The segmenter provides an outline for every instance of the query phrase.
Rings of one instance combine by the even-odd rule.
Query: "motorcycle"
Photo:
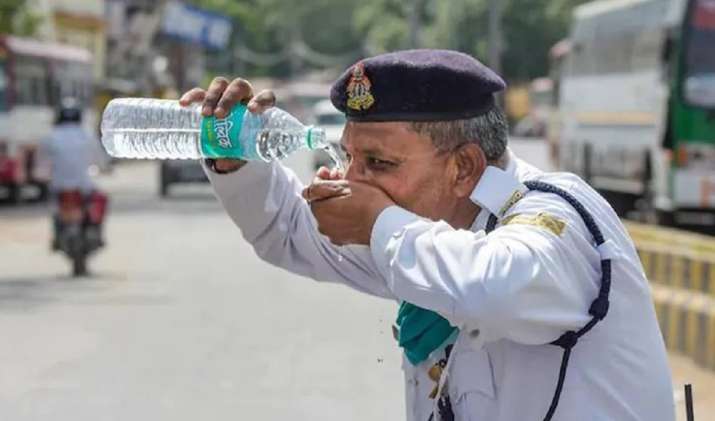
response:
[[[76,277],[88,275],[87,260],[90,254],[105,246],[101,233],[101,228],[106,211],[108,200],[107,196],[97,190],[85,196],[78,190],[59,191],[58,198],[58,211],[55,217],[55,239],[53,243],[53,249],[65,253],[72,263],[72,274]]]

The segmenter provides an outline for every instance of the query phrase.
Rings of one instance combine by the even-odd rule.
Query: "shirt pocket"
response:
[[[495,419],[496,406],[495,389],[492,368],[488,353],[483,350],[467,350],[454,355],[448,380],[450,397],[456,421],[479,421]]]

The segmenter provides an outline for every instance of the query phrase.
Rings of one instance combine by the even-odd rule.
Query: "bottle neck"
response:
[[[306,138],[305,142],[307,147],[311,150],[322,149],[328,146],[324,129],[316,127],[311,125],[306,127]]]
[[[310,150],[314,150],[315,148],[313,144],[313,126],[308,126],[307,129],[306,141],[307,145]]]

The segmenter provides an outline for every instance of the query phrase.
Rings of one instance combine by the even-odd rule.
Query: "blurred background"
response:
[[[100,147],[99,117],[112,98],[133,96],[173,99],[194,86],[206,87],[215,75],[247,78],[258,89],[274,89],[280,106],[305,122],[325,127],[330,141],[338,143],[345,118],[328,102],[329,86],[343,70],[363,57],[404,48],[451,48],[471,54],[502,74],[510,87],[499,100],[510,118],[513,152],[542,169],[576,172],[604,195],[628,225],[653,288],[654,302],[671,357],[678,414],[684,418],[682,385],[694,384],[697,420],[715,419],[715,159],[715,0],[303,0],[299,2],[272,0],[0,0],[0,328],[7,340],[0,353],[0,420],[58,419],[218,419],[246,415],[260,419],[353,419],[399,419],[405,417],[399,354],[389,329],[395,315],[394,304],[363,297],[341,287],[317,285],[259,262],[215,200],[197,161],[112,161]],[[81,125],[94,152],[85,169],[104,196],[89,200],[101,236],[93,248],[87,273],[79,273],[70,243],[57,242],[58,215],[74,215],[51,187],[53,161],[45,156],[47,141],[55,136],[62,100],[72,96],[82,114]],[[286,163],[305,181],[329,159],[322,151],[291,156]]]

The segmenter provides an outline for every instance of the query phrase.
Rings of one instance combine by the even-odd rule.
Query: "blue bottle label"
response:
[[[247,109],[245,105],[239,104],[232,109],[225,118],[216,118],[215,116],[203,117],[201,123],[201,150],[204,157],[211,158],[242,158],[246,157],[246,152],[239,140],[240,133],[244,115]]]

